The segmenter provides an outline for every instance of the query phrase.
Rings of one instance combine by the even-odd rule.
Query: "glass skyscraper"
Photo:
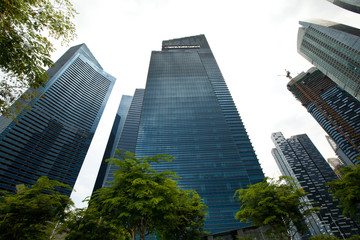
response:
[[[45,86],[37,89],[42,98],[34,98],[30,104],[31,110],[23,110],[16,118],[17,122],[0,116],[0,190],[14,191],[16,185],[21,184],[31,185],[41,176],[47,176],[52,179],[68,184],[73,187],[93,136],[116,79],[105,72],[84,43],[71,48],[55,63],[54,67],[48,70],[49,80]],[[71,190],[65,190],[66,194],[70,195]]]
[[[234,217],[240,206],[235,200],[233,196],[237,189],[244,188],[248,185],[262,181],[264,176],[261,168],[241,119],[207,41],[204,35],[196,36],[164,41],[162,45],[162,51],[152,51],[146,86],[143,96],[135,101],[134,106],[138,106],[141,111],[130,115],[131,106],[124,126],[123,133],[127,132],[130,141],[123,142],[132,143],[125,146],[119,141],[121,150],[128,150],[135,149],[136,156],[152,156],[156,154],[170,154],[176,158],[173,162],[160,164],[153,166],[159,171],[169,170],[177,172],[180,177],[179,186],[186,189],[195,189],[204,200],[208,208],[208,213],[205,230],[214,233],[223,232],[249,226],[249,224],[239,223]],[[130,116],[132,125],[128,127],[127,122]],[[135,125],[138,120],[138,129]]]
[[[298,52],[343,89],[359,100],[360,100],[360,30],[349,26],[328,21],[322,20],[315,20],[311,22],[299,22],[303,26],[299,28],[297,44],[298,46]]]
[[[343,8],[356,13],[360,13],[360,0],[329,0],[327,1],[331,2],[336,5]]]
[[[111,134],[111,136],[108,142],[104,155],[102,165],[99,171],[95,186],[94,191],[101,187],[105,187],[113,181],[113,173],[117,170],[116,166],[107,164],[105,161],[106,159],[115,157],[115,150],[118,149],[122,151],[129,151],[135,153],[136,149],[136,144],[138,133],[140,119],[142,107],[143,98],[144,94],[144,89],[136,89],[133,97],[129,96],[122,96],[122,97],[118,111],[113,127]]]
[[[346,165],[359,164],[358,156],[360,156],[360,127],[359,123],[360,119],[360,102],[351,95],[338,86],[329,78],[315,68],[310,68],[307,73],[301,73],[290,81],[287,86],[292,93],[318,122],[336,144],[340,150],[337,152]]]
[[[273,133],[271,137],[276,147],[271,151],[274,157],[282,174],[293,177],[307,193],[307,198],[303,201],[310,201],[315,206],[321,208],[319,212],[308,218],[306,222],[312,235],[323,234],[333,234],[342,239],[348,238],[352,235],[359,233],[360,229],[357,223],[351,219],[347,218],[342,215],[342,209],[338,208],[339,202],[333,199],[333,197],[329,192],[326,183],[338,179],[331,168],[306,134],[297,135],[285,140],[281,132]]]
[[[133,97],[131,96],[123,95],[113,124],[104,154],[98,174],[94,187],[93,192],[102,187],[103,187],[103,183],[106,175],[110,172],[112,173],[112,171],[107,169],[109,166],[105,160],[114,157],[115,150],[117,149],[116,143],[118,142],[122,132],[126,117],[128,113]],[[111,181],[108,177],[107,180]],[[110,166],[113,167],[115,166]]]

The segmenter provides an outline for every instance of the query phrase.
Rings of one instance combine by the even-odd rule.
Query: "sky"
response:
[[[281,131],[287,139],[294,135],[306,133],[318,148],[326,159],[335,155],[325,138],[326,133],[286,88],[289,79],[285,77],[285,69],[289,70],[293,77],[303,71],[307,71],[312,65],[297,53],[296,45],[299,20],[318,18],[341,23],[360,28],[360,15],[338,7],[325,0],[254,0],[250,1],[228,0],[79,0],[72,1],[79,14],[75,18],[78,36],[70,46],[85,43],[106,72],[117,78],[113,91],[83,165],[71,196],[77,207],[87,206],[81,201],[91,194],[108,136],[122,95],[133,95],[135,88],[145,88],[146,81],[151,52],[161,50],[161,41],[195,35],[205,34],[246,128],[265,175],[269,177],[278,177],[280,173],[270,152],[274,145],[271,140],[271,133]],[[55,61],[67,50],[69,46],[59,46],[51,58]]]

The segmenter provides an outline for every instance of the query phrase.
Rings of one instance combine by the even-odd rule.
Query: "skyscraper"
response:
[[[338,86],[325,75],[315,68],[310,68],[307,73],[301,73],[290,81],[287,86],[292,93],[318,122],[329,135],[336,144],[340,150],[337,150],[337,152],[347,165],[356,164],[360,163],[357,158],[360,154],[360,128],[359,124],[360,118],[360,102]]]
[[[104,160],[115,156],[115,150],[117,149],[123,151],[129,151],[134,153],[136,150],[136,143],[138,134],[139,124],[141,113],[144,93],[144,89],[136,89],[133,97],[129,96],[123,96],[121,100],[117,115],[114,123],[111,135],[115,136],[113,142],[110,136],[104,155],[102,165],[102,169],[99,170],[99,172],[94,189],[95,190],[99,188],[104,187],[111,183],[113,179],[113,173],[117,170],[116,166],[105,163]]]
[[[127,118],[129,118],[133,104],[141,109],[140,113],[134,111],[132,125],[127,126],[127,119],[123,131],[129,133],[130,145],[119,147],[123,150],[135,149],[135,153],[140,157],[147,156],[152,156],[159,153],[173,155],[176,159],[171,163],[154,165],[157,171],[169,170],[177,172],[180,177],[179,186],[186,189],[195,189],[204,200],[208,208],[208,213],[205,230],[216,233],[237,229],[248,225],[237,221],[233,218],[240,207],[233,196],[237,189],[244,188],[248,185],[262,181],[264,176],[244,126],[207,41],[204,35],[196,36],[164,41],[162,45],[162,51],[153,51],[151,57],[147,80],[146,88],[142,96],[132,103]],[[135,125],[138,120],[138,129]]]
[[[131,102],[133,98],[132,96],[123,95],[116,115],[106,148],[103,157],[101,164],[96,181],[94,187],[93,192],[100,188],[104,186],[104,180],[106,179],[110,180],[107,176],[110,174],[108,173],[113,171],[107,168],[113,167],[104,160],[114,157],[115,151],[118,147],[117,144],[121,135],[123,128],[130,106]]]
[[[354,165],[354,164],[346,155],[339,147],[335,142],[330,136],[325,136],[330,146],[334,151],[338,157],[341,161],[341,164],[345,166],[346,165]]]
[[[360,1],[358,0],[327,0],[330,2],[338,6],[348,10],[356,13],[360,13]]]
[[[19,123],[0,116],[0,190],[14,191],[16,184],[33,184],[41,175],[73,186],[75,182],[110,93],[115,82],[115,78],[104,72],[102,68],[85,44],[82,44],[71,48],[55,63],[54,67],[48,70],[49,80],[46,86],[37,89],[42,98],[35,98],[31,103],[31,110],[23,110],[16,118]],[[70,195],[70,189],[64,192]]]
[[[360,30],[349,26],[323,20],[315,20],[310,22],[299,22],[303,26],[299,28],[297,44],[298,46],[298,52],[343,89],[359,100],[360,100]]]
[[[319,234],[333,234],[341,238],[346,238],[359,233],[360,229],[356,222],[342,215],[342,210],[338,206],[338,201],[333,200],[333,196],[328,192],[328,188],[325,183],[329,181],[337,180],[336,175],[316,148],[306,134],[296,135],[286,140],[280,131],[271,135],[276,148],[271,151],[280,169],[282,174],[293,177],[308,194],[306,201],[310,201],[313,205],[321,208],[319,212],[306,220],[308,226],[312,235]]]

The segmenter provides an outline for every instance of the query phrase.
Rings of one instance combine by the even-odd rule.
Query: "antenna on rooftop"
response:
[[[292,79],[291,74],[290,76],[290,71],[289,71],[285,69],[286,75],[287,78]]]

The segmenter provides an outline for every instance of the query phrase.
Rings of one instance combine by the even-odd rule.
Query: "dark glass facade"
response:
[[[154,165],[155,169],[159,171],[169,170],[177,172],[180,177],[179,186],[186,189],[195,189],[204,200],[208,208],[208,214],[205,229],[213,234],[238,229],[250,225],[237,222],[234,217],[240,206],[234,199],[233,195],[237,189],[244,188],[248,185],[262,181],[264,177],[263,173],[244,126],[210,48],[204,35],[164,41],[161,50],[152,52],[146,86],[145,90],[138,89],[135,93],[119,140],[115,144],[117,149],[135,152],[138,157],[151,156],[158,154],[169,154],[175,157],[174,162]],[[109,183],[112,179],[113,166],[109,166],[103,185]]]
[[[235,213],[239,210],[239,206],[233,197],[235,190],[263,180],[264,176],[261,168],[243,124],[221,73],[204,35],[164,41],[162,45],[162,51],[152,51],[141,115],[136,147],[136,155],[141,156],[152,156],[159,153],[173,155],[176,159],[170,164],[165,163],[154,166],[158,171],[169,170],[177,172],[180,177],[179,186],[186,189],[195,189],[204,200],[208,208],[208,214],[205,229],[213,233],[222,232],[248,226],[248,224],[241,224],[234,219]]]
[[[297,42],[298,46],[298,52],[343,89],[359,100],[360,100],[360,30],[349,26],[328,21],[322,20],[317,20],[310,22],[300,22],[301,26],[298,32],[298,38]]]
[[[41,176],[45,176],[73,186],[75,182],[110,93],[115,82],[115,78],[104,72],[104,71],[84,43],[71,48],[55,63],[54,67],[48,70],[49,80],[45,87],[37,89],[42,98],[36,98],[30,103],[31,111],[24,110],[16,117],[18,123],[0,116],[0,190],[14,191],[16,184],[33,184]],[[65,193],[70,195],[70,190]]]
[[[347,92],[339,87],[329,78],[315,68],[310,68],[307,73],[301,73],[288,83],[288,88],[307,110],[314,117],[340,149],[339,153],[343,154],[347,157],[340,156],[346,164],[357,164],[360,162],[357,158],[360,154],[360,124],[360,102]]]
[[[338,201],[335,201],[332,196],[328,191],[328,187],[326,186],[326,182],[338,179],[331,168],[311,141],[306,134],[298,135],[285,139],[282,133],[278,132],[271,135],[276,148],[271,151],[283,175],[287,175],[292,177],[297,180],[302,188],[308,193],[306,201],[310,201],[313,205],[321,208],[318,214],[307,219],[306,223],[308,224],[312,235],[319,234],[333,234],[343,239],[359,233],[360,228],[356,222],[342,215],[342,209],[338,208]]]
[[[114,121],[114,122],[105,151],[103,157],[102,161],[98,174],[94,187],[93,191],[95,191],[100,188],[103,187],[103,183],[107,174],[108,170],[106,169],[109,167],[106,161],[105,160],[113,157],[116,149],[117,144],[116,143],[118,142],[122,132],[125,120],[129,110],[132,99],[132,96],[123,95],[116,115]]]
[[[331,2],[336,5],[340,7],[356,13],[360,13],[360,1],[358,0],[329,0],[327,1]]]
[[[144,94],[144,89],[136,89],[133,97],[127,96],[125,99],[123,95],[118,112],[119,119],[121,119],[118,124],[115,120],[113,128],[117,130],[115,141],[109,141],[106,149],[111,149],[111,152],[107,153],[105,152],[103,160],[103,165],[105,159],[115,157],[115,150],[118,149],[125,152],[128,151],[135,153],[140,119],[142,107],[143,98]],[[102,184],[97,187],[103,187],[109,185],[113,180],[113,173],[117,170],[117,166],[105,164],[106,170],[102,175],[101,170],[98,175],[97,181]]]

